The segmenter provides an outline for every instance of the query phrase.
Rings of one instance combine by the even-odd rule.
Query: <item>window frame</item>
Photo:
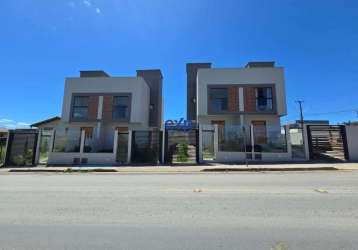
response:
[[[228,94],[229,89],[227,88],[230,86],[225,85],[219,86],[221,85],[215,85],[211,86],[208,86],[208,90],[207,101],[208,109],[209,113],[217,114],[224,113],[230,113],[229,108],[229,92]],[[214,99],[212,98],[211,97],[211,91],[214,89],[225,89],[226,91],[226,95],[227,95],[226,99],[227,103],[226,106],[226,110],[219,110],[221,111],[215,110],[213,108],[211,102]],[[217,99],[225,99],[223,98],[214,98]]]
[[[74,94],[72,95],[71,110],[71,120],[74,121],[85,121],[89,120],[89,113],[88,115],[89,109],[89,101],[90,95],[86,94]],[[87,108],[87,115],[88,116],[79,118],[80,117],[74,117],[74,112],[76,108]],[[78,98],[85,98],[83,97],[87,98],[87,105],[75,105],[75,99]]]
[[[274,104],[273,91],[273,87],[267,86],[263,87],[255,87],[255,93],[256,111],[259,112],[272,112],[274,109]],[[267,97],[265,98],[266,102],[266,109],[264,110],[260,110],[259,107],[259,98],[260,100],[259,93],[259,89],[266,89],[264,90],[270,89],[271,91],[271,97]],[[269,109],[267,109],[267,106],[268,100],[271,100],[271,108]]]
[[[206,100],[207,104],[206,111],[207,109],[207,115],[220,115],[249,114],[277,114],[277,110],[276,85],[275,83],[263,83],[251,84],[243,83],[243,84],[233,82],[235,83],[229,84],[219,84],[215,83],[213,84],[208,83],[206,86],[207,90]],[[267,110],[259,111],[261,110],[251,111],[240,111],[240,110],[236,112],[227,111],[217,112],[212,110],[210,106],[210,89],[215,88],[225,88],[229,89],[229,87],[234,87],[243,88],[245,93],[245,87],[260,88],[271,88],[272,90],[272,110]],[[243,99],[244,97],[243,101],[245,104],[245,99],[246,97],[244,92]],[[256,101],[256,95],[255,97],[255,103]],[[239,99],[240,101],[240,96]]]
[[[115,121],[124,121],[129,122],[130,120],[131,115],[132,97],[131,93],[121,93],[119,94],[113,94],[112,99],[112,120]],[[128,104],[127,102],[128,108],[128,113],[126,117],[122,118],[115,118],[113,114],[114,114],[115,106],[121,106],[119,105],[114,105],[114,101],[116,97],[124,97],[128,98]]]

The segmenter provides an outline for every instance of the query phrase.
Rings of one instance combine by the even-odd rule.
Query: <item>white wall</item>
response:
[[[77,77],[75,78],[65,78],[65,86],[61,118],[63,122],[69,122],[70,118],[72,93],[132,93],[130,123],[139,123],[148,125],[149,113],[149,105],[150,91],[148,86],[142,77],[95,77],[83,78]]]
[[[280,116],[286,115],[287,113],[286,99],[284,79],[284,70],[280,67],[276,67],[272,68],[240,68],[222,69],[218,68],[204,69],[199,69],[197,77],[197,104],[198,116],[207,115],[207,86],[215,84],[216,85],[241,84],[245,85],[252,84],[274,84],[276,91],[277,114]]]
[[[347,140],[349,156],[349,160],[354,161],[358,161],[358,126],[352,125],[347,125],[346,128]]]

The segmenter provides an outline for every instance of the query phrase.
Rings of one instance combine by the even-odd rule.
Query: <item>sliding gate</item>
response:
[[[347,144],[346,134],[345,130],[345,126],[339,125],[307,125],[308,141],[310,155],[310,159],[319,160],[323,160],[344,161],[349,159]]]
[[[38,131],[33,129],[18,129],[14,130],[10,130],[9,135],[7,151],[6,156],[5,165],[10,166],[31,166],[35,164],[36,149],[37,145],[38,135]]]
[[[198,149],[199,133],[198,129],[182,130],[173,130],[167,129],[165,132],[165,162],[169,164],[195,164],[199,162],[199,153]]]

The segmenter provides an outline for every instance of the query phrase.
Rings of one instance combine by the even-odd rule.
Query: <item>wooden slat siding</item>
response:
[[[237,86],[233,86],[228,88],[228,106],[229,112],[238,112],[239,110],[239,103],[238,88]]]
[[[252,121],[252,123],[254,131],[255,144],[266,144],[267,142],[267,136],[266,121]]]
[[[256,102],[255,87],[245,87],[244,90],[244,111],[247,112],[255,112],[256,110]]]
[[[110,96],[108,95],[103,97],[103,107],[102,114],[103,120],[107,121],[111,121],[112,119],[112,110],[113,100],[113,96]]]
[[[97,119],[98,107],[99,97],[97,96],[89,96],[88,105],[88,113],[89,119]]]

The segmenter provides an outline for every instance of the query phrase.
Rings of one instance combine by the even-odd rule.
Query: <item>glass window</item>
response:
[[[272,88],[270,87],[259,87],[261,88],[256,88],[256,107],[257,111],[269,111],[273,110],[273,103]]]
[[[79,119],[87,119],[88,117],[88,103],[89,97],[87,96],[74,96],[73,107],[72,118]]]
[[[210,111],[215,112],[229,111],[228,110],[228,89],[226,88],[210,88],[209,91],[209,101]]]
[[[128,96],[115,96],[113,97],[113,101],[112,118],[115,119],[129,119],[129,113],[130,97]]]

